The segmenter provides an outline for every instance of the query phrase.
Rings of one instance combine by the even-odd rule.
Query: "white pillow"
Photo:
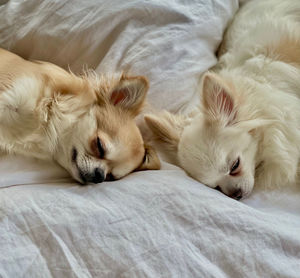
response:
[[[215,52],[222,38],[223,31],[238,7],[238,0],[215,0],[211,1],[203,0],[186,1],[180,0],[133,0],[129,1],[119,0],[103,0],[41,1],[37,0],[27,1],[12,0],[0,7],[0,46],[17,53],[27,58],[45,60],[52,62],[65,68],[69,67],[76,72],[80,72],[84,66],[93,68],[100,72],[128,70],[133,74],[144,75],[149,78],[151,87],[148,101],[158,109],[164,108],[174,112],[193,106],[198,102],[197,87],[199,76],[206,70],[216,63]]]

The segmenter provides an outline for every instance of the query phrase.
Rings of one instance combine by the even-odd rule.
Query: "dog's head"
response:
[[[70,172],[73,177],[82,184],[91,183],[99,183],[105,180],[110,180],[119,179],[135,170],[159,169],[160,163],[154,150],[144,145],[142,137],[134,119],[141,109],[143,105],[148,87],[147,79],[140,77],[127,77],[123,76],[118,78],[101,77],[81,78],[79,92],[69,94],[68,92],[59,95],[60,101],[56,101],[59,106],[59,111],[57,117],[64,118],[58,123],[65,126],[56,129],[61,129],[61,134],[58,135],[59,140],[57,149],[55,153],[55,160]],[[76,91],[76,87],[71,90]],[[63,89],[67,91],[68,87]]]
[[[201,109],[191,118],[185,117],[181,115],[176,116],[166,112],[160,115],[146,115],[145,119],[155,137],[158,146],[171,161],[184,169],[192,177],[210,187],[218,189],[227,195],[238,200],[248,195],[253,190],[256,162],[256,155],[258,146],[257,129],[267,123],[267,121],[261,120],[245,120],[248,112],[253,114],[256,111],[249,111],[240,105],[245,100],[240,98],[240,94],[236,94],[236,88],[231,84],[216,74],[209,73],[204,76],[202,84],[202,94]]]

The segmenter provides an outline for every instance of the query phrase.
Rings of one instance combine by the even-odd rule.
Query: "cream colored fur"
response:
[[[228,196],[238,199],[248,196],[251,192],[254,186],[279,187],[297,184],[300,149],[300,1],[288,0],[252,0],[243,6],[237,14],[227,31],[219,51],[220,57],[218,64],[202,78],[201,100],[199,109],[191,116],[171,115],[165,111],[162,115],[146,115],[146,121],[153,132],[161,149],[169,159],[187,171],[191,176],[210,187],[219,189]],[[170,154],[169,149],[175,150]]]
[[[154,150],[144,146],[143,140],[134,120],[135,116],[139,113],[143,105],[148,87],[147,79],[140,77],[129,77],[122,75],[103,75],[99,76],[92,72],[81,76],[77,76],[49,63],[37,61],[27,61],[7,51],[0,49],[0,151],[35,157],[41,159],[53,159],[66,169],[76,180],[82,183],[97,183],[107,179],[118,179],[135,170],[158,169],[160,164]]]

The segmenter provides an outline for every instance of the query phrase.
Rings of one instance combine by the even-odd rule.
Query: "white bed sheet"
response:
[[[239,203],[189,178],[180,168],[164,163],[162,171],[150,171],[134,173],[119,181],[82,187],[72,181],[64,170],[54,164],[18,157],[0,157],[0,277],[208,277],[300,277],[300,190],[266,191],[255,192],[248,200]],[[200,74],[217,62],[214,54],[226,25],[238,8],[237,0],[204,0],[186,1],[182,0],[138,1],[107,0],[69,1],[16,0],[0,6],[0,46],[11,50],[27,58],[47,60],[79,73],[84,64],[101,72],[127,70],[134,74],[143,74],[149,78],[151,86],[148,99],[157,109],[165,108],[171,111],[187,111],[198,103],[197,86]]]

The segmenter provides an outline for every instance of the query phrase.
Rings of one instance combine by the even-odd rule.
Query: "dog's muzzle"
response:
[[[80,171],[79,170],[79,175],[83,183],[102,183],[105,179],[105,175],[103,170],[99,168],[95,168],[93,172],[91,173],[87,173]]]
[[[94,169],[92,172],[86,172],[80,169],[77,164],[77,159],[78,153],[75,147],[73,147],[72,152],[72,162],[75,164],[79,174],[80,181],[82,184],[93,183],[102,183],[105,179],[105,175],[104,171],[100,168],[99,167],[95,168]]]

